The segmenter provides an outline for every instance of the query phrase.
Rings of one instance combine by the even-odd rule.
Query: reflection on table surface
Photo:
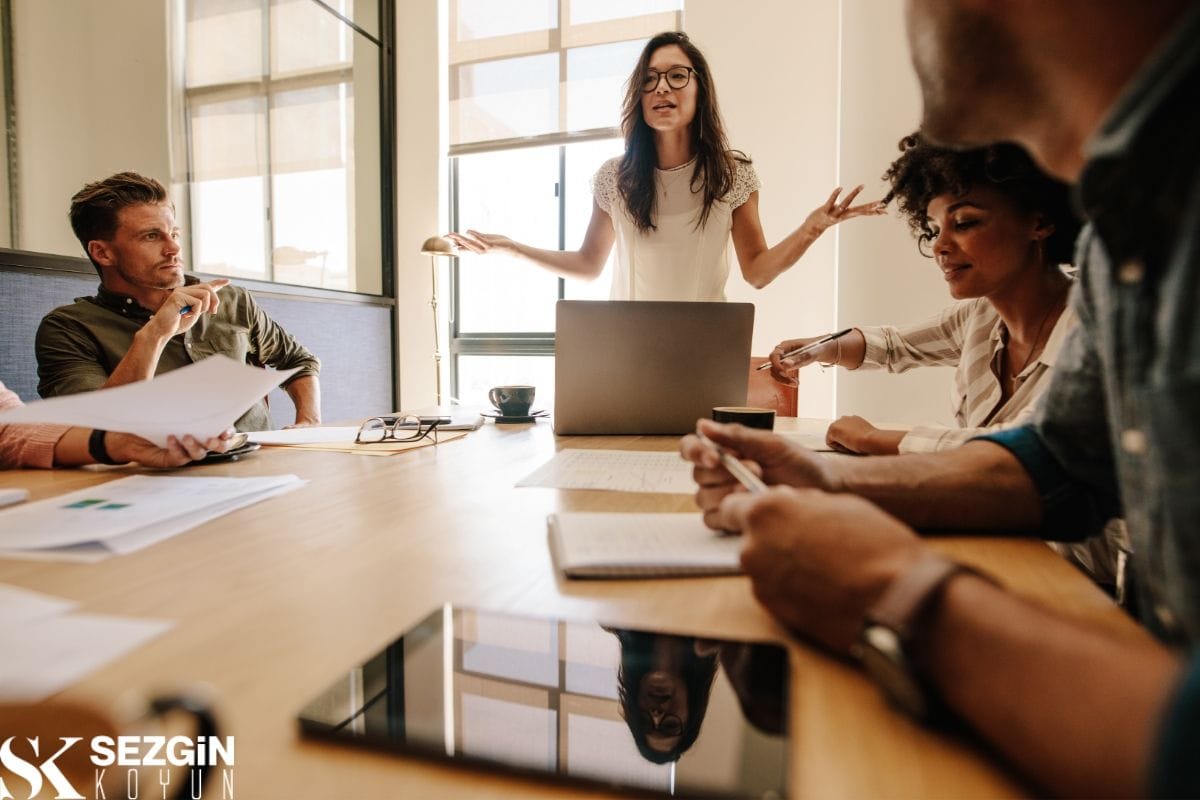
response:
[[[512,769],[685,796],[711,794],[751,797],[784,795],[786,747],[781,728],[785,714],[786,652],[778,646],[690,637],[446,606],[337,680],[302,711],[301,726],[310,733],[403,750],[480,761]],[[742,713],[747,708],[759,713],[756,721]]]

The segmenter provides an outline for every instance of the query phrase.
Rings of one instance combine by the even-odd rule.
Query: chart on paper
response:
[[[515,486],[569,489],[591,489],[648,493],[691,494],[697,489],[692,477],[691,464],[684,461],[677,452],[565,449],[560,451],[549,461],[519,481]]]

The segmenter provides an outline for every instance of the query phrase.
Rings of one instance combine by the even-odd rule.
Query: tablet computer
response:
[[[658,793],[685,796],[776,797],[786,796],[788,663],[786,652],[780,645],[711,639],[577,621],[521,616],[489,610],[445,606],[340,676],[301,710],[298,723],[304,735],[448,760],[485,769],[540,775],[553,780],[597,784],[643,794]]]

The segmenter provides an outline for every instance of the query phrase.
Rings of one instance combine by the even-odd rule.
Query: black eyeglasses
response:
[[[642,93],[650,93],[657,89],[661,80],[665,78],[669,87],[676,90],[684,89],[689,83],[694,69],[686,66],[673,66],[662,72],[649,67],[641,86]]]
[[[386,442],[414,442],[429,437],[436,445],[438,426],[449,420],[443,417],[422,417],[411,415],[393,417],[372,417],[363,422],[356,436],[355,442],[366,444]]]

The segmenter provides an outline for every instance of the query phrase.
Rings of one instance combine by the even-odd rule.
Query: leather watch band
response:
[[[923,612],[949,579],[963,572],[978,573],[970,567],[933,553],[926,553],[915,565],[902,575],[896,578],[866,615],[866,625],[880,625],[894,631],[902,644],[910,642]]]
[[[105,441],[106,431],[101,429],[94,429],[89,437],[88,444],[88,450],[89,454],[96,463],[108,465],[118,465],[120,462],[113,460],[107,450]]]

